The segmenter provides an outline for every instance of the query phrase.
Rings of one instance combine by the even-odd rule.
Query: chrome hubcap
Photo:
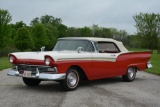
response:
[[[135,74],[135,70],[133,68],[129,68],[128,71],[128,77],[131,79],[133,79]]]
[[[69,73],[67,79],[69,87],[75,87],[77,83],[78,80],[77,73],[73,71]]]

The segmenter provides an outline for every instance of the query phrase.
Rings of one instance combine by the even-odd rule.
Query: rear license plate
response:
[[[23,76],[24,77],[31,77],[31,71],[24,71]]]
[[[149,68],[153,67],[151,63],[148,63],[147,66]]]

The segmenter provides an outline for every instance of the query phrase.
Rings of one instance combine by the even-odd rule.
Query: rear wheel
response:
[[[40,84],[41,80],[29,78],[23,78],[23,82],[28,86],[38,86]]]
[[[134,80],[136,76],[137,69],[134,67],[129,67],[125,75],[122,76],[123,80],[127,82],[130,82]]]
[[[67,91],[71,91],[77,89],[79,82],[79,74],[77,68],[73,67],[71,69],[70,67],[67,71],[66,77],[65,80],[64,80],[60,82],[62,89],[62,90]]]

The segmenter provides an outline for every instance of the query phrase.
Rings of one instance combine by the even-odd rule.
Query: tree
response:
[[[37,17],[31,21],[30,25],[33,26],[38,23],[46,24],[49,23],[53,25],[51,26],[56,26],[61,24],[62,22],[61,18],[56,18],[50,15],[44,15],[46,16],[42,16],[39,18]]]
[[[154,50],[152,49],[157,49],[158,47],[158,37],[160,34],[160,14],[150,13],[151,14],[147,13],[141,13],[132,17],[134,18],[134,19],[136,23],[136,25],[135,25],[137,29],[138,34],[141,35],[142,35],[144,41],[146,41],[146,45],[149,49]]]
[[[46,47],[46,50],[50,51],[54,49],[53,48],[56,43],[57,39],[49,29],[46,29],[46,33],[48,40]]]
[[[34,43],[34,50],[38,51],[38,49],[39,51],[42,46],[46,46],[48,41],[48,39],[46,35],[46,30],[44,26],[45,25],[38,23],[40,24],[35,24],[35,25],[32,30],[33,39]]]
[[[80,29],[73,27],[68,27],[67,30],[67,37],[80,37]]]
[[[107,28],[101,28],[101,34],[102,32],[101,37],[109,38],[112,38],[112,34],[111,29]]]
[[[31,21],[30,25],[33,27],[35,24],[40,23],[39,18],[37,17]]]
[[[85,26],[86,27],[80,28],[80,32],[82,37],[88,37],[92,36],[92,32],[90,28]]]
[[[58,38],[65,37],[67,36],[67,26],[66,26],[62,24],[58,25]]]
[[[4,44],[8,42],[6,42],[7,40],[7,38],[9,30],[8,25],[12,19],[12,17],[8,11],[6,10],[0,9],[0,48],[4,47],[6,44]]]
[[[18,29],[22,27],[26,27],[26,24],[22,21],[18,22],[16,22],[15,27]]]
[[[53,34],[54,36],[59,37],[66,35],[65,32],[66,34],[66,30],[63,29],[66,29],[68,28],[64,25],[60,23],[62,23],[62,20],[60,18],[56,18],[52,16],[48,15],[43,15],[45,16],[41,16],[40,18],[37,17],[31,21],[30,25],[32,26],[30,27],[33,27],[37,24],[43,24],[45,28],[50,30]],[[61,30],[65,30],[63,31]]]
[[[21,27],[23,28],[19,28],[16,34],[14,41],[16,48],[22,51],[23,51],[32,47],[33,42],[29,31],[26,27]]]
[[[133,48],[142,48],[141,43],[142,45],[141,38],[140,40],[141,36],[139,35],[131,35],[127,37],[129,38],[129,44],[128,45]]]
[[[102,35],[101,34],[101,30],[99,26],[94,24],[93,24],[91,28],[92,31],[92,35],[95,37],[101,37]]]

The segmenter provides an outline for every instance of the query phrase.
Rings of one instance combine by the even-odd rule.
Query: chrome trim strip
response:
[[[18,65],[22,65],[26,66],[24,65],[28,66],[32,66],[43,67],[51,67],[49,66],[48,66],[44,65],[46,66],[42,65],[35,65],[23,64],[12,64],[16,66]]]
[[[25,78],[32,78],[46,80],[61,80],[65,79],[66,75],[65,73],[59,74],[51,74],[39,73],[38,69],[37,72],[35,76],[27,77]],[[20,73],[16,70],[10,69],[7,74],[8,76],[12,76],[25,77],[23,75],[19,74]]]
[[[94,42],[92,40],[91,42],[94,49],[94,52],[92,53],[99,53],[99,52],[96,47]]]

